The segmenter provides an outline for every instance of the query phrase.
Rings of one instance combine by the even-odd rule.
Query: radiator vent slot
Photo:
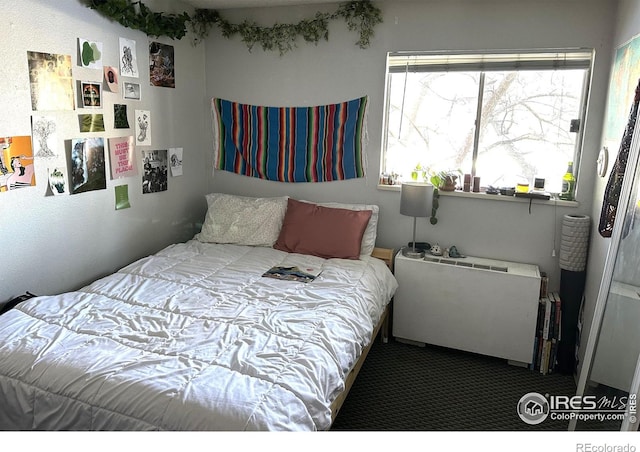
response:
[[[459,261],[442,258],[425,257],[424,259],[425,261],[437,263],[462,267],[482,269],[483,270],[495,271],[499,272],[508,273],[508,267],[500,266],[494,266],[482,264],[472,263],[463,261]]]

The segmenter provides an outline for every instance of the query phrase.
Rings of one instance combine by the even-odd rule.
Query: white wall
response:
[[[177,42],[166,38],[157,40],[175,46],[176,74],[176,89],[151,87],[149,81],[147,36],[109,21],[76,0],[0,0],[3,22],[0,32],[0,130],[0,136],[31,135],[31,114],[46,114],[55,117],[58,128],[58,159],[35,159],[36,186],[0,193],[0,237],[3,249],[0,270],[0,303],[27,290],[41,295],[69,290],[115,270],[137,258],[155,252],[167,244],[185,240],[194,234],[194,223],[202,221],[206,207],[203,195],[210,172],[206,168],[208,142],[202,129],[209,126],[205,118],[203,46],[194,47],[186,37]],[[46,170],[48,166],[64,164],[63,141],[82,136],[112,137],[133,134],[133,130],[113,129],[113,102],[128,104],[129,122],[133,125],[134,109],[150,110],[152,119],[152,146],[145,149],[184,148],[184,176],[168,180],[168,191],[142,195],[141,176],[107,181],[107,189],[62,197],[46,196]],[[101,71],[90,70],[77,66],[77,41],[78,37],[103,42],[104,65],[118,66],[118,37],[136,40],[142,92],[142,101],[122,101],[121,94],[103,93],[106,131],[102,133],[79,134],[78,115],[81,111],[31,112],[27,51],[34,51],[72,55],[74,79],[102,80]],[[125,183],[129,185],[130,209],[115,211],[114,187]]]
[[[377,2],[383,13],[384,23],[376,27],[370,48],[362,50],[353,44],[358,37],[341,22],[331,23],[329,42],[320,42],[317,46],[301,43],[296,50],[283,56],[256,48],[250,53],[238,37],[226,40],[215,28],[206,43],[207,97],[218,97],[250,104],[280,106],[325,104],[369,95],[369,144],[367,150],[367,178],[340,182],[286,184],[255,179],[216,170],[208,190],[250,195],[273,196],[284,194],[317,201],[336,200],[379,204],[381,210],[378,237],[379,246],[399,247],[411,239],[412,219],[399,214],[399,193],[377,189],[381,142],[386,53],[390,51],[413,50],[460,50],[571,47],[591,47],[597,50],[587,121],[577,208],[564,208],[534,204],[530,215],[528,204],[448,197],[441,198],[437,226],[430,226],[428,219],[419,219],[418,239],[446,246],[455,244],[462,253],[537,264],[551,275],[550,288],[557,288],[559,284],[558,253],[562,218],[565,213],[591,214],[596,164],[610,63],[615,9],[609,0],[554,0],[533,2],[522,0],[436,0],[432,1]],[[248,18],[264,25],[280,22],[295,22],[313,15],[317,9],[332,11],[335,5],[317,6],[222,11],[224,15],[235,22]],[[552,257],[554,247],[557,255]]]

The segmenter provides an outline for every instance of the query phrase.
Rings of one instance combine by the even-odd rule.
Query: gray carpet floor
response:
[[[564,431],[568,430],[568,421],[555,421],[548,418],[540,424],[532,426],[522,421],[516,411],[518,402],[522,396],[530,392],[555,395],[574,395],[577,390],[573,376],[554,374],[543,375],[528,369],[509,365],[505,360],[433,346],[420,347],[399,342],[392,339],[384,345],[378,337],[359,375],[333,425],[332,430],[364,431]]]

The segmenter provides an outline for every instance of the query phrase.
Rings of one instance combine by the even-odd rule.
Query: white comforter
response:
[[[271,248],[205,244],[194,241],[170,246],[155,255],[143,259],[76,292],[31,299],[0,317],[0,429],[145,430],[326,430],[331,424],[330,403],[343,388],[345,376],[359,355],[398,284],[382,261],[370,257],[358,261],[330,260],[278,251]],[[261,277],[273,265],[301,265],[322,266],[323,271],[317,279],[307,284]]]

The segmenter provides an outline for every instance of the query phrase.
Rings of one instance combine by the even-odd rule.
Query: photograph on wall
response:
[[[36,111],[45,110],[75,110],[74,90],[72,72],[71,56],[67,55],[44,53],[27,51],[32,109]]]
[[[127,104],[114,104],[114,128],[119,129],[126,129],[131,128],[128,121]]]
[[[167,162],[167,150],[142,150],[142,158],[144,170],[142,176],[142,194],[159,192],[167,190],[167,181],[168,177]]]
[[[58,143],[56,130],[57,128],[54,118],[50,116],[38,116],[34,115],[32,118],[32,143],[35,157],[42,158],[52,158],[58,156]]]
[[[120,69],[120,75],[128,77],[139,77],[136,50],[136,41],[120,37],[119,40]]]
[[[51,192],[54,196],[64,195],[68,194],[67,185],[66,168],[60,167],[56,167],[54,168],[50,168],[47,170],[49,185]]]
[[[138,146],[147,146],[151,145],[151,136],[150,115],[150,111],[146,110],[135,110],[135,132],[136,140],[135,144]]]
[[[134,152],[134,140],[133,136],[110,138],[108,139],[111,170],[111,178],[114,179],[133,176],[137,174],[137,169]]]
[[[150,82],[152,86],[175,88],[174,48],[173,46],[151,41],[149,44],[149,64]]]
[[[106,88],[109,91],[115,93],[119,92],[119,82],[118,73],[117,69],[111,66],[104,66],[104,80]]]
[[[129,100],[141,100],[141,89],[139,83],[123,82],[123,98]]]
[[[82,104],[81,105],[85,108],[102,108],[101,91],[101,83],[96,82],[79,81]]]
[[[129,200],[128,191],[128,185],[120,185],[115,187],[115,210],[119,210],[131,207]]]
[[[79,120],[80,132],[84,133],[93,132],[103,132],[105,131],[103,114],[80,114],[78,116]]]
[[[33,158],[32,142],[30,136],[15,136],[11,137],[0,137],[0,192],[18,189],[36,185]]]
[[[169,157],[171,172],[172,177],[180,176],[183,175],[182,160],[183,162],[183,148],[169,148]]]
[[[82,193],[88,191],[106,189],[106,170],[104,148],[104,138],[77,138],[70,140],[70,145],[68,151],[70,174],[70,188],[72,194]]]
[[[78,44],[80,60],[80,66],[92,69],[99,69],[102,65],[102,50],[103,46],[102,42],[90,41],[82,38],[78,38]]]

